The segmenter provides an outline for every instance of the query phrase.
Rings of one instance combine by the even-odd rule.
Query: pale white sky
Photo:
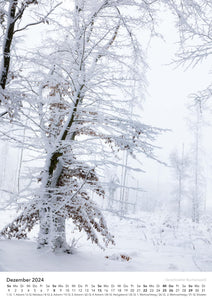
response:
[[[162,20],[161,26],[161,30],[164,36],[165,41],[155,38],[151,41],[151,48],[149,52],[149,63],[150,69],[148,73],[148,79],[149,83],[148,92],[144,106],[143,117],[143,121],[149,124],[164,128],[172,129],[172,132],[164,133],[158,140],[157,144],[163,148],[158,153],[161,160],[168,162],[170,153],[176,148],[180,150],[183,142],[187,151],[192,145],[192,132],[188,127],[188,120],[189,114],[186,107],[189,103],[189,94],[193,93],[205,88],[209,85],[211,79],[209,75],[211,65],[211,61],[207,60],[198,65],[194,68],[186,68],[186,66],[178,67],[171,63],[175,57],[174,56],[177,49],[177,34],[173,24],[167,19]],[[139,180],[143,183],[143,187],[149,191],[154,190],[158,191],[159,197],[170,197],[170,192],[172,188],[172,178],[169,169],[149,160],[144,162],[144,167],[147,172],[145,175],[140,175]],[[210,182],[212,182],[212,142],[211,135],[212,127],[207,126],[203,128],[203,146],[205,153],[203,158],[203,162],[207,166],[205,170],[205,174],[207,178],[207,199],[208,205],[212,206],[212,188]],[[204,116],[208,121],[212,117],[212,113],[208,113]]]

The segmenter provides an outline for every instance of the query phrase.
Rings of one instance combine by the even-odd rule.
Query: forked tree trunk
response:
[[[63,252],[71,253],[71,247],[66,243],[65,217],[62,217],[52,211],[53,203],[51,203],[51,197],[43,202],[43,207],[41,207],[39,211],[40,223],[40,228],[38,240],[38,248],[41,248],[45,246],[48,246],[55,251],[60,250],[65,251]],[[64,154],[56,150],[51,156],[49,160],[49,164],[47,177],[46,182],[44,185],[46,189],[55,187],[59,187],[58,186],[59,179],[62,173],[63,167],[60,161],[60,157]],[[74,121],[79,103],[82,101],[83,97],[81,97],[80,93],[83,88],[82,85],[77,94],[76,101],[68,123],[64,127],[63,131],[61,135],[61,141],[65,140],[72,125]],[[72,133],[71,140],[75,140],[75,133]],[[49,190],[49,196],[51,193]],[[60,201],[60,199],[57,200]]]

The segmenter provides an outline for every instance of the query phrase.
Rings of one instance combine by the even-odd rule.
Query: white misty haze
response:
[[[147,75],[149,84],[148,87],[148,94],[144,104],[143,119],[146,123],[163,128],[169,129],[172,131],[162,134],[157,141],[157,145],[162,148],[158,152],[158,157],[163,161],[169,164],[169,156],[172,151],[176,149],[181,151],[183,143],[187,152],[192,146],[193,133],[189,128],[189,112],[187,107],[191,102],[189,95],[205,88],[210,82],[210,59],[205,60],[194,67],[188,67],[188,65],[178,66],[172,63],[174,59],[179,45],[177,44],[178,38],[176,29],[168,14],[164,14],[163,21],[161,18],[160,26],[161,32],[164,36],[164,40],[157,38],[152,39],[149,51],[148,60],[150,69]],[[139,177],[141,183],[148,193],[154,192],[158,197],[155,201],[164,202],[164,203],[172,197],[171,192],[173,188],[173,180],[169,168],[151,161],[145,159],[144,168],[147,172]],[[202,147],[203,149],[203,162],[205,166],[204,172],[207,182],[207,206],[212,206],[212,188],[210,183],[212,180],[212,172],[211,153],[212,149],[211,128],[209,123],[212,115],[210,111],[203,111],[203,117],[208,123],[203,129]]]

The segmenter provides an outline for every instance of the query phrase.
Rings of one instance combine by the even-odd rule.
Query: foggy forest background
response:
[[[50,253],[79,254],[81,250],[86,257],[93,248],[98,252],[100,264],[95,262],[92,268],[112,270],[130,268],[126,263],[131,263],[131,270],[212,270],[212,259],[209,255],[212,241],[211,162],[211,95],[212,3],[206,0],[95,0],[91,1],[81,0],[60,1],[54,0],[9,0],[0,2],[1,65],[0,74],[0,193],[1,235],[0,244],[5,252],[2,261],[8,261],[11,247],[17,247],[18,252],[29,251],[39,260],[38,252]],[[25,270],[26,265],[15,260],[10,265],[0,262],[2,270]],[[148,257],[160,257],[163,264],[149,263]],[[176,264],[176,256],[185,252],[184,259]],[[73,269],[82,270],[80,257]],[[45,268],[52,270],[50,259]],[[166,262],[168,251],[171,262]],[[97,249],[108,251],[106,255]]]

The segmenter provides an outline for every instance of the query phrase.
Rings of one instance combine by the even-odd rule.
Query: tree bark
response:
[[[18,4],[18,0],[12,0],[14,1],[10,1],[10,4],[8,14],[8,20],[6,34],[3,47],[3,57],[1,69],[0,86],[3,88],[1,89],[5,89],[7,81],[10,64],[11,56],[11,47],[14,35],[15,19],[17,6]]]

